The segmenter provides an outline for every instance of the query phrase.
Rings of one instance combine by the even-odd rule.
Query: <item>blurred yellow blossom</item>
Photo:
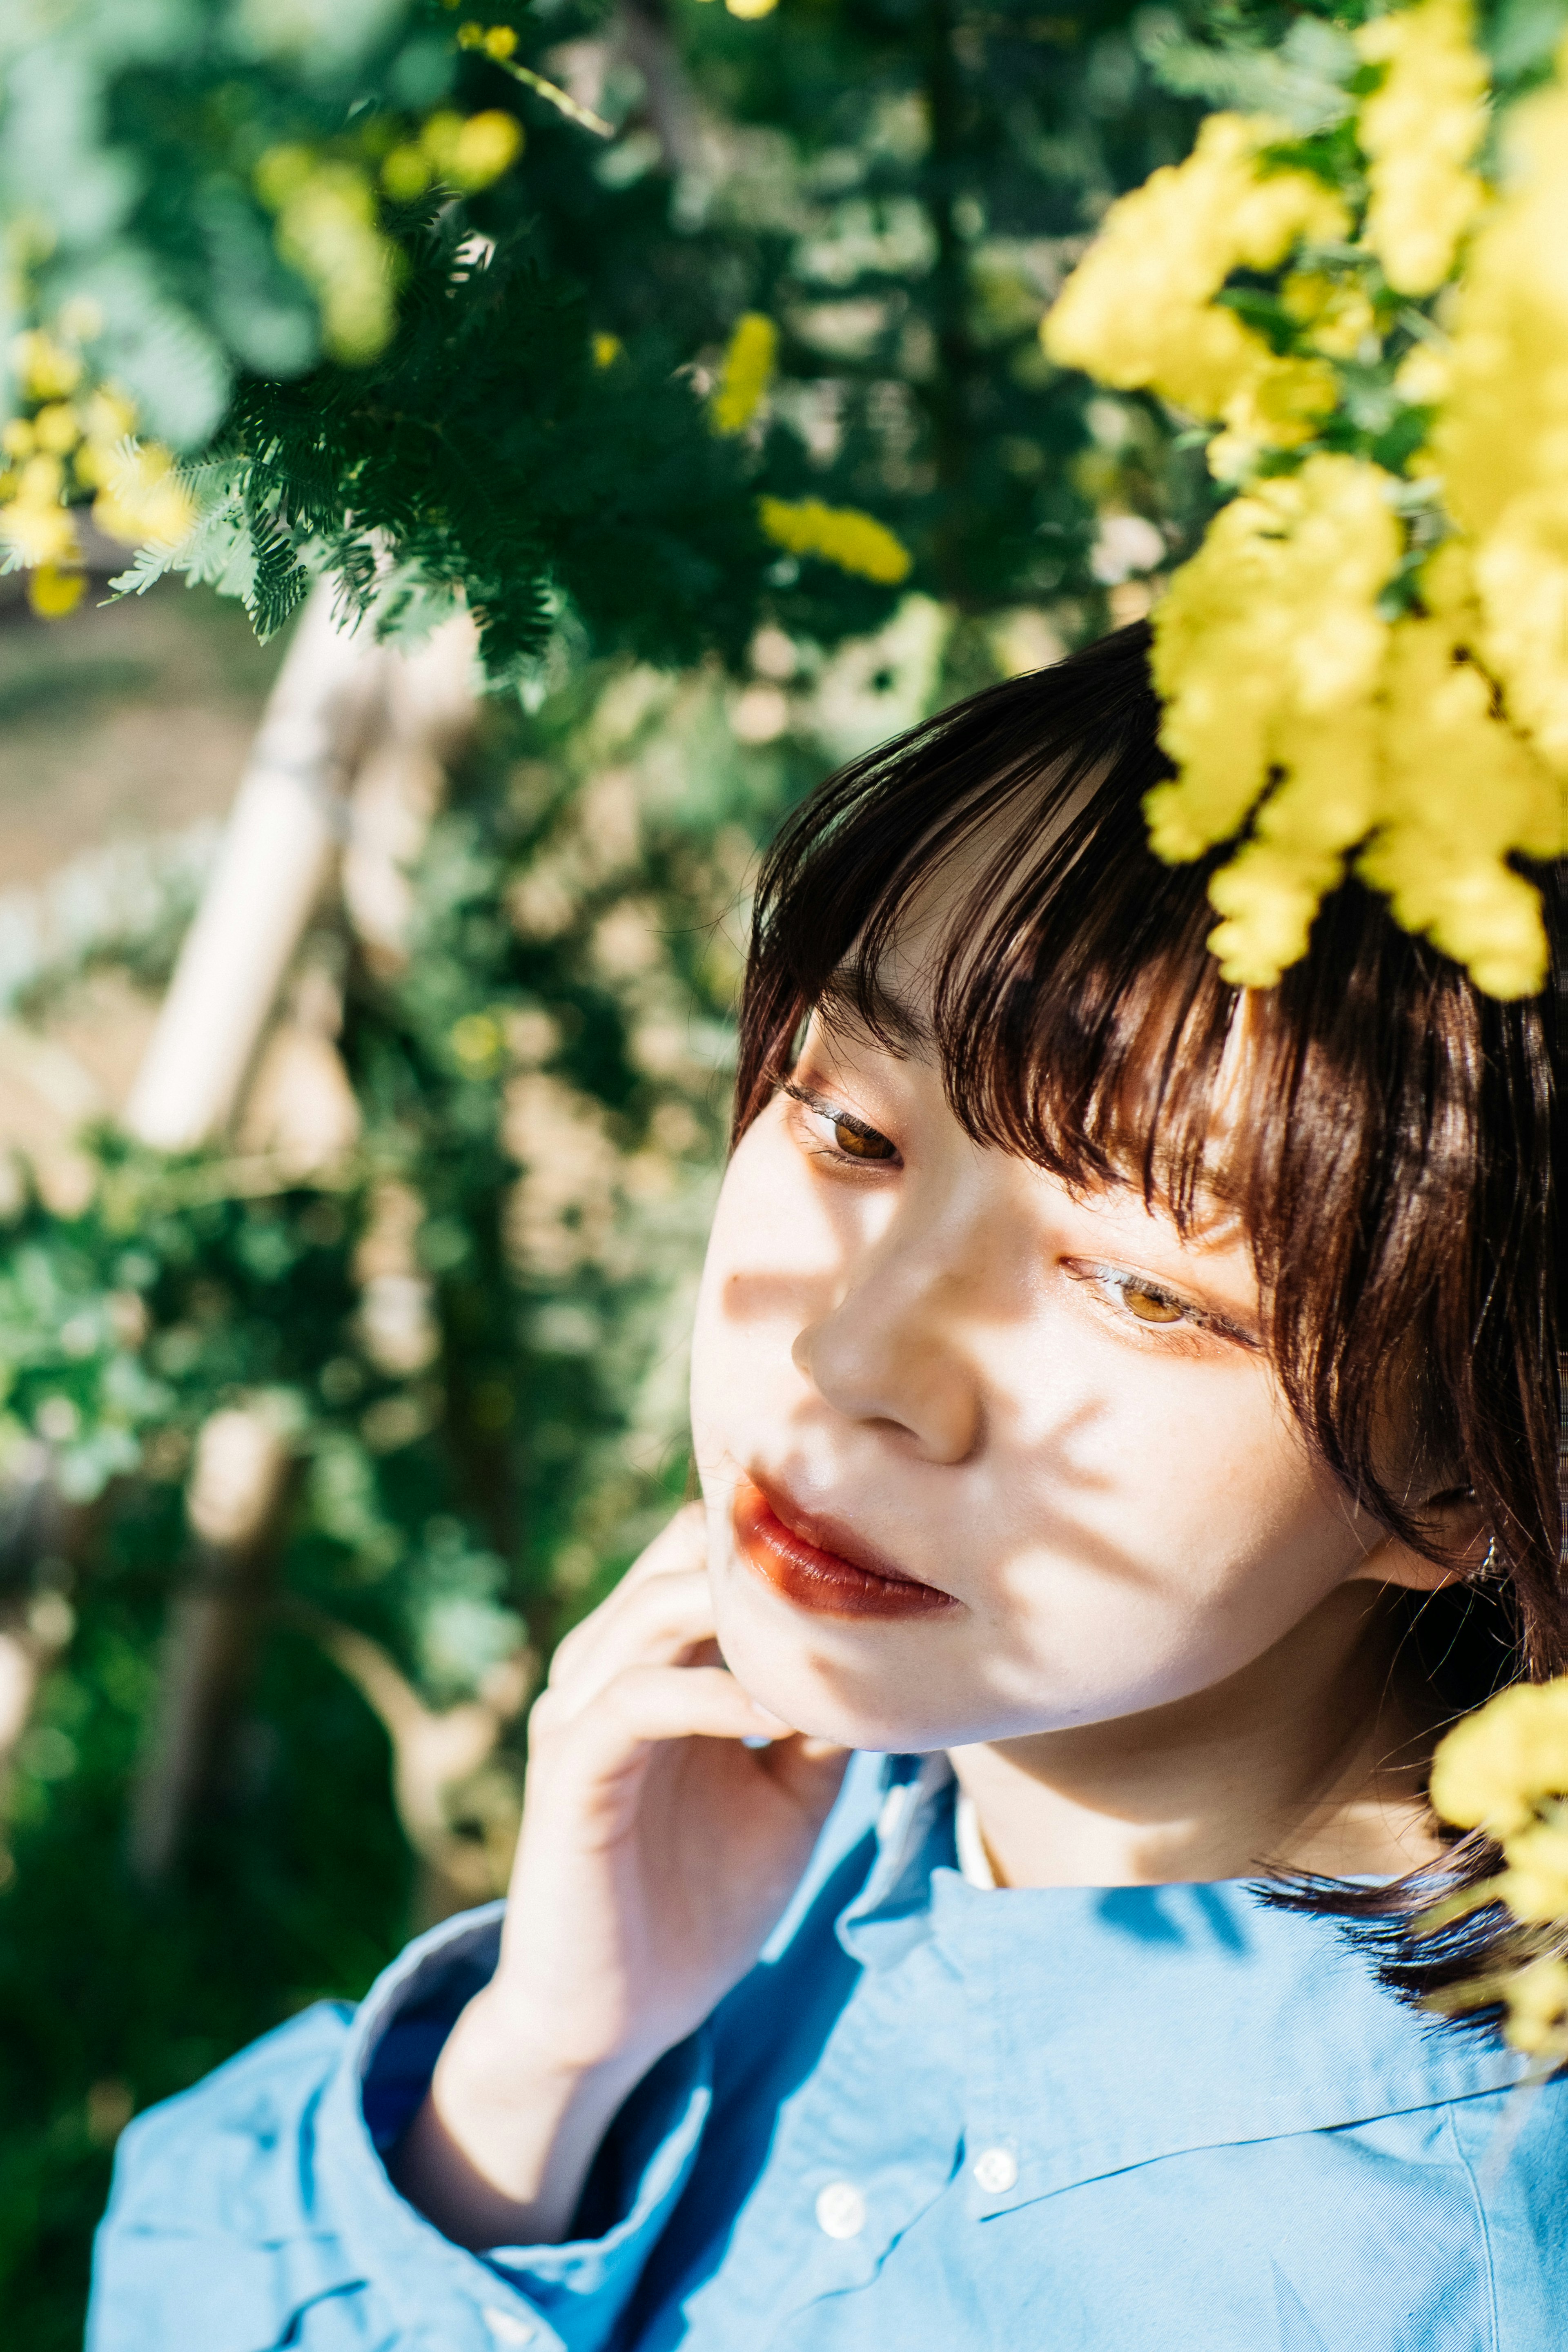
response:
[[[1528,2053],[1556,2057],[1563,2053],[1568,2025],[1568,1962],[1557,1956],[1542,1956],[1527,1966],[1503,1988],[1508,2008],[1504,2034],[1512,2046]]]
[[[1360,459],[1327,454],[1311,457],[1297,474],[1267,480],[1221,510],[1197,555],[1176,574],[1159,611],[1153,667],[1165,707],[1162,740],[1182,774],[1149,793],[1145,808],[1156,853],[1171,860],[1189,859],[1237,834],[1272,776],[1280,779],[1262,807],[1258,835],[1216,878],[1210,895],[1226,919],[1210,939],[1226,976],[1239,985],[1268,985],[1302,950],[1319,896],[1340,877],[1344,855],[1367,832],[1376,807],[1373,701],[1389,633],[1376,602],[1400,555],[1400,536],[1387,475]]]
[[[1397,919],[1467,965],[1481,988],[1502,999],[1531,993],[1545,982],[1548,950],[1537,892],[1506,861],[1512,848],[1542,858],[1554,855],[1563,839],[1563,795],[1559,784],[1528,743],[1495,712],[1495,688],[1470,654],[1479,616],[1468,591],[1469,562],[1462,548],[1452,542],[1427,566],[1423,581],[1426,616],[1402,618],[1393,630],[1383,684],[1380,731],[1379,830],[1358,861],[1364,878],[1389,895]]]
[[[40,565],[69,566],[79,555],[74,523],[62,501],[63,468],[58,457],[38,454],[29,458],[5,478],[5,502],[0,509],[0,541],[16,562],[29,568]]]
[[[1143,186],[1111,205],[1100,235],[1041,325],[1045,351],[1057,364],[1082,368],[1118,389],[1149,388],[1201,419],[1223,419],[1239,445],[1289,447],[1310,436],[1313,419],[1333,407],[1336,379],[1321,362],[1278,353],[1234,311],[1214,299],[1234,269],[1277,268],[1301,241],[1326,242],[1349,235],[1350,218],[1342,198],[1313,174],[1297,169],[1268,169],[1263,152],[1287,135],[1270,118],[1221,113],[1208,117],[1187,162],[1158,170]]]
[[[85,590],[85,574],[79,571],[63,571],[53,563],[44,563],[32,570],[28,578],[28,601],[35,613],[46,619],[62,618],[74,610]]]
[[[764,534],[795,556],[816,555],[843,570],[889,586],[902,581],[912,566],[910,552],[889,529],[872,517],[856,509],[832,509],[817,499],[786,501],[765,496],[759,500],[759,519]]]
[[[169,451],[156,443],[127,443],[115,451],[104,469],[103,485],[93,505],[93,519],[101,530],[129,545],[153,544],[174,547],[184,538],[195,519],[196,508]]]
[[[725,436],[738,434],[752,423],[765,395],[774,370],[778,338],[774,322],[761,313],[746,312],[738,321],[727,348],[718,384],[710,401],[710,415],[715,431]]]
[[[1287,314],[1307,330],[1315,348],[1329,357],[1354,358],[1366,337],[1376,334],[1376,313],[1363,287],[1353,280],[1341,281],[1322,271],[1293,272],[1285,278],[1279,293]]]
[[[1568,777],[1568,90],[1559,84],[1517,107],[1507,128],[1510,184],[1472,245],[1455,309],[1448,394],[1430,439],[1449,511],[1475,543],[1475,575],[1482,618],[1481,651],[1504,688],[1510,714],[1560,773]],[[1568,71],[1568,44],[1559,70]]]
[[[1262,451],[1289,449],[1314,438],[1320,425],[1334,408],[1338,393],[1337,378],[1326,361],[1314,358],[1279,358],[1270,354],[1268,362],[1252,368],[1227,400],[1224,411],[1226,429],[1208,443],[1209,469],[1221,480],[1243,479]]]
[[[1447,352],[1428,341],[1415,344],[1402,360],[1394,377],[1395,389],[1403,398],[1415,404],[1433,405],[1447,397],[1451,383],[1451,371]]]
[[[12,418],[0,435],[0,446],[12,463],[0,473],[0,539],[13,564],[27,569],[29,604],[43,618],[59,618],[75,609],[86,586],[71,499],[84,491],[98,491],[92,516],[101,530],[129,544],[178,544],[195,520],[195,508],[170,451],[156,443],[137,444],[132,437],[137,418],[134,404],[117,387],[100,383],[79,393],[74,402],[47,399],[31,418]],[[50,360],[30,380],[57,386],[69,372]],[[64,347],[44,337],[53,354]]]
[[[277,214],[277,245],[280,257],[308,282],[321,305],[323,342],[331,355],[349,364],[363,364],[376,357],[390,339],[395,326],[394,290],[400,251],[379,229],[374,192],[363,171],[355,163],[320,160],[303,146],[268,149],[256,166],[255,183],[262,202]]]
[[[1560,1948],[1568,1927],[1568,1677],[1544,1684],[1512,1685],[1449,1731],[1436,1748],[1430,1782],[1431,1802],[1440,1817],[1463,1829],[1478,1829],[1501,1845],[1503,1867],[1433,1907],[1422,1923],[1428,1933],[1489,1904],[1501,1903],[1518,1924],[1518,1964],[1448,1990],[1440,2005],[1453,2010],[1500,2003],[1507,2039],[1520,2050],[1561,2059],[1568,2056],[1568,1962]]]
[[[1390,478],[1349,457],[1314,456],[1297,475],[1266,482],[1222,510],[1198,555],[1176,575],[1158,616],[1153,671],[1167,706],[1162,740],[1183,772],[1146,799],[1152,845],[1163,857],[1184,860],[1237,835],[1256,805],[1255,832],[1211,883],[1211,899],[1224,918],[1209,942],[1236,985],[1267,986],[1304,952],[1315,908],[1359,843],[1358,871],[1390,898],[1396,919],[1468,966],[1481,988],[1506,999],[1543,986],[1547,950],[1537,892],[1506,862],[1510,849],[1551,856],[1563,838],[1562,791],[1543,763],[1494,710],[1492,684],[1468,656],[1463,599],[1448,585],[1448,612],[1383,621],[1376,602],[1400,552]],[[1451,583],[1463,572],[1463,555],[1450,549],[1434,576]]]
[[[1463,1829],[1479,1829],[1503,1843],[1531,1825],[1542,1799],[1568,1796],[1568,1678],[1547,1683],[1513,1685],[1459,1723],[1443,1738],[1435,1753],[1430,1783],[1431,1802],[1441,1818]]]
[[[72,450],[81,437],[81,425],[74,410],[65,403],[53,403],[39,409],[32,421],[32,429],[37,446],[43,451],[63,456]]]
[[[490,110],[466,119],[445,109],[428,117],[416,140],[399,144],[384,158],[381,169],[381,186],[395,200],[409,201],[437,183],[464,193],[475,193],[504,174],[523,149],[523,131],[514,117],[501,110]]]
[[[477,21],[469,20],[459,26],[457,35],[458,45],[462,48],[482,50],[495,60],[503,61],[511,58],[518,45],[518,35],[513,27],[506,26],[486,27]]]
[[[419,142],[438,180],[464,193],[477,192],[502,175],[520,153],[524,139],[516,118],[501,110],[491,110],[466,119],[445,110],[431,116],[423,127]]]
[[[1500,1890],[1513,1916],[1523,1922],[1542,1924],[1568,1917],[1568,1829],[1550,1822],[1537,1821],[1506,1843],[1507,1869],[1500,1883]]]
[[[1378,16],[1359,29],[1354,41],[1363,61],[1385,67],[1384,80],[1359,110],[1358,136],[1368,164],[1369,201],[1363,236],[1395,291],[1417,296],[1432,292],[1449,276],[1458,240],[1479,212],[1486,189],[1469,165],[1487,125],[1488,66],[1473,41],[1474,19],[1470,0],[1418,0],[1418,5]]]
[[[79,406],[84,435],[89,442],[111,446],[134,431],[137,420],[135,405],[124,394],[109,385],[98,385]]]
[[[1363,64],[1383,69],[1354,119],[1368,180],[1364,216],[1308,172],[1270,163],[1284,131],[1263,117],[1210,116],[1190,157],[1117,204],[1044,324],[1047,352],[1120,389],[1148,388],[1219,428],[1208,445],[1210,470],[1241,488],[1155,610],[1154,672],[1165,704],[1163,740],[1179,774],[1147,800],[1153,846],[1172,861],[1237,844],[1209,893],[1222,919],[1209,941],[1236,985],[1268,986],[1305,951],[1315,910],[1351,857],[1405,927],[1428,937],[1496,997],[1528,995],[1544,985],[1549,956],[1538,889],[1514,864],[1568,851],[1568,67],[1565,42],[1556,84],[1516,108],[1507,125],[1505,185],[1493,199],[1472,166],[1487,121],[1488,67],[1474,42],[1470,0],[1420,0],[1379,16],[1355,37]],[[1268,317],[1263,289],[1226,289],[1232,272],[1279,269],[1271,344],[1241,316]],[[1433,317],[1389,307],[1381,285],[1417,297],[1445,287],[1477,217],[1459,276]],[[1377,413],[1352,373],[1386,363],[1389,404]]]
[[[412,142],[401,143],[392,149],[383,160],[380,172],[380,183],[384,193],[397,202],[412,201],[426,192],[435,176],[433,165],[420,144]]]
[[[31,329],[17,336],[12,347],[12,356],[25,396],[32,401],[46,402],[68,398],[81,381],[85,366],[79,352],[41,329]]]

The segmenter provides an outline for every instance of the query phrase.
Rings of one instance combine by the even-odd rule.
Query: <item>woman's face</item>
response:
[[[841,1012],[812,1023],[791,1080],[745,1135],[727,1172],[707,1258],[696,1327],[692,1423],[708,1515],[719,1639],[726,1660],[754,1697],[803,1730],[870,1749],[929,1749],[1112,1720],[1205,1691],[1260,1656],[1363,1566],[1381,1535],[1310,1459],[1260,1343],[1256,1278],[1243,1234],[1222,1217],[1184,1240],[1171,1219],[1123,1188],[1080,1197],[1025,1160],[974,1144],[953,1116],[914,1016],[908,1050],[893,1055]]]

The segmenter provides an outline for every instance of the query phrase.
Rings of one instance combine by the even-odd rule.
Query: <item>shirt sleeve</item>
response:
[[[191,2091],[137,2118],[121,2139],[111,2199],[97,2241],[87,2352],[348,2352],[373,2343],[389,2352],[493,2352],[499,2345],[544,2352],[602,2352],[689,2174],[711,2102],[707,2032],[668,2053],[633,2094],[613,2126],[584,2205],[597,2234],[560,2245],[471,2253],[447,2240],[393,2189],[383,2159],[419,2105],[452,2022],[495,1968],[502,1906],[449,1920],[413,1945],[377,1982],[358,2011],[322,2003],[253,2046]]]

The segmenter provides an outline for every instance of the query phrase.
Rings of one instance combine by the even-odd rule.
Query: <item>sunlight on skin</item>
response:
[[[738,1147],[721,1194],[698,1312],[692,1399],[720,1642],[731,1667],[759,1701],[808,1732],[868,1748],[952,1748],[1005,1876],[1014,1883],[1123,1883],[1244,1874],[1266,1857],[1342,1871],[1402,1870],[1433,1852],[1417,1794],[1426,1727],[1419,1697],[1397,1688],[1385,1588],[1440,1584],[1446,1575],[1384,1538],[1310,1456],[1259,1340],[1256,1276],[1234,1220],[1188,1235],[1130,1188],[1081,1196],[1020,1158],[974,1144],[951,1111],[935,1063],[917,1051],[893,1055],[843,1016],[813,1024],[793,1076]],[[836,1528],[958,1604],[890,1621],[802,1610],[746,1565],[731,1517],[744,1479],[760,1479],[792,1526],[833,1549]]]

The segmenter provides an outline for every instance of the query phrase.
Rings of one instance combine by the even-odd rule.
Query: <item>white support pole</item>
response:
[[[332,584],[323,580],[305,605],[237,793],[218,861],[184,947],[154,1033],[125,1110],[124,1126],[140,1140],[168,1151],[195,1148],[220,1130],[232,1112],[285,973],[323,883],[342,830],[344,793],[380,709],[390,656],[366,627],[353,634],[335,625]]]

